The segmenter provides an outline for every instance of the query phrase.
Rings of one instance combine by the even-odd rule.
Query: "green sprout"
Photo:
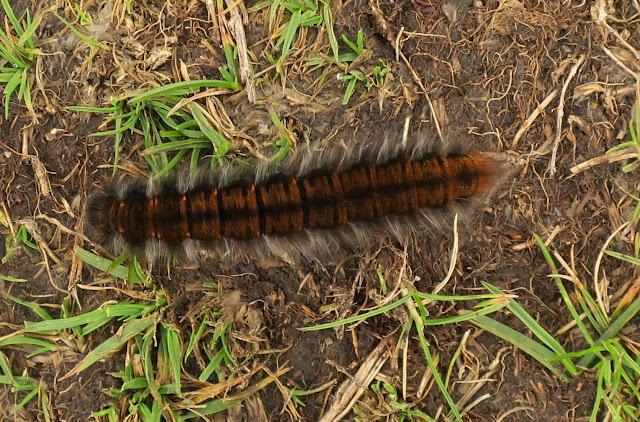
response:
[[[31,95],[32,80],[33,76],[31,72],[35,58],[40,52],[35,46],[33,35],[43,19],[39,16],[32,21],[30,13],[26,9],[24,27],[15,15],[9,4],[9,0],[0,0],[0,4],[13,29],[13,33],[0,30],[0,84],[5,84],[3,89],[5,108],[4,118],[8,118],[11,97],[17,89],[16,98],[23,101],[28,110],[35,116]]]
[[[381,87],[384,83],[386,75],[391,73],[391,69],[388,66],[383,60],[379,60],[378,65],[374,67],[372,76],[372,80],[366,81],[367,90],[374,86]]]
[[[313,55],[309,58],[309,62],[312,66],[311,71],[327,66],[327,64],[332,64],[339,69],[338,80],[348,81],[342,101],[342,105],[347,105],[350,101],[354,93],[359,82],[363,82],[368,90],[374,87],[381,87],[384,83],[386,75],[391,73],[389,66],[382,60],[378,60],[378,64],[369,72],[365,73],[361,70],[355,69],[353,64],[367,60],[370,54],[365,47],[364,40],[364,32],[361,28],[357,33],[355,42],[350,40],[347,36],[342,35],[343,40],[350,50],[350,51],[340,53],[334,35],[335,46],[330,35],[330,43],[333,54],[332,59],[322,54]],[[317,81],[321,84],[325,82],[327,75],[327,69]]]
[[[289,16],[289,20],[277,28],[272,31],[272,38],[278,38],[275,44],[275,48],[280,48],[280,56],[276,59],[271,55],[267,55],[268,60],[275,65],[276,73],[284,78],[284,73],[282,67],[284,62],[288,57],[290,53],[292,44],[301,27],[320,25],[324,22],[324,18],[320,11],[320,2],[317,0],[294,0],[288,1],[276,0],[271,3],[269,13],[269,23],[271,27],[275,26],[276,17],[286,12]],[[328,9],[328,5],[324,2],[324,10]]]
[[[636,104],[634,117],[629,120],[629,131],[631,138],[631,140],[622,143],[608,150],[606,154],[610,154],[614,152],[628,148],[633,148],[636,152],[640,153],[640,108]],[[622,171],[626,173],[631,172],[640,167],[640,160],[637,159],[632,162],[622,167]]]
[[[288,131],[284,125],[280,120],[276,112],[275,107],[279,105],[277,103],[273,103],[268,106],[269,114],[273,123],[278,130],[280,136],[277,142],[271,144],[277,151],[271,159],[271,163],[276,163],[282,160],[286,155],[290,149],[294,144]]]
[[[92,23],[92,19],[90,15],[82,10],[80,5],[78,3],[74,3],[74,8],[80,20],[80,24],[83,26],[91,25]]]
[[[39,250],[39,247],[29,239],[29,235],[27,229],[25,225],[21,225],[14,235],[8,235],[5,240],[5,246],[6,252],[0,261],[3,265],[6,263],[17,249],[23,244],[35,250]]]

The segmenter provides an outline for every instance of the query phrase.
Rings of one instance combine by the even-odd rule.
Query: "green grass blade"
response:
[[[269,14],[269,18],[268,20],[270,28],[270,33],[273,33],[273,29],[275,29],[271,27],[273,26],[278,12],[278,8],[279,8],[282,2],[282,0],[272,0],[270,7]]]
[[[8,17],[11,24],[15,30],[17,35],[20,36],[24,33],[23,27],[18,20],[9,4],[8,0],[0,0],[0,3],[5,12],[6,16]]]
[[[190,109],[200,129],[204,134],[214,145],[217,157],[220,157],[226,154],[230,150],[230,145],[227,139],[211,126],[209,121],[199,108],[198,106],[192,103],[190,105]]]
[[[22,300],[18,298],[11,295],[7,294],[7,297],[13,301],[30,309],[43,320],[52,320],[53,318],[41,307],[38,304]]]
[[[556,357],[555,353],[544,345],[503,324],[485,316],[479,316],[469,321],[479,327],[493,334],[514,345],[531,356],[552,372],[567,382],[569,379],[560,368],[553,364],[550,360]]]
[[[205,329],[207,325],[208,318],[205,316],[200,323],[200,325],[195,333],[191,332],[189,343],[186,350],[184,354],[184,362],[186,362],[189,356],[190,356],[196,345],[201,339]]]
[[[32,102],[31,95],[31,84],[28,78],[29,74],[25,71],[22,76],[22,80],[19,94],[19,98],[21,98],[29,111],[30,112],[35,115],[35,113]]]
[[[181,344],[177,329],[168,324],[163,324],[166,330],[167,348],[169,358],[169,362],[173,377],[177,390],[177,395],[182,396],[181,389]]]
[[[427,299],[433,301],[442,301],[449,302],[460,301],[483,300],[489,300],[495,303],[508,299],[510,297],[516,297],[512,295],[498,294],[489,293],[491,294],[458,295],[446,295],[434,294],[423,292],[417,292],[416,290],[415,294],[421,299]]]
[[[400,306],[412,297],[409,294],[396,301],[382,307],[357,315],[352,316],[341,320],[315,326],[311,326],[299,328],[302,331],[316,331],[340,326],[364,320],[373,316],[385,313]]]
[[[74,251],[76,255],[79,259],[87,264],[106,272],[110,267],[114,261],[102,257],[88,251],[80,247],[76,247]],[[127,267],[120,265],[111,270],[109,274],[115,277],[128,281],[129,271]]]
[[[109,338],[89,352],[82,361],[69,372],[65,377],[69,377],[79,373],[110,354],[116,352],[125,345],[132,338],[137,335],[142,333],[147,330],[155,324],[157,315],[151,315],[147,317],[138,319],[127,322],[119,329],[117,334]]]
[[[51,350],[56,346],[52,343],[47,341],[29,337],[18,335],[14,335],[0,340],[0,347],[11,345],[17,345],[24,344],[40,346],[49,350]]]
[[[604,380],[605,374],[603,362],[601,361],[600,369],[598,373],[596,388],[596,396],[594,402],[594,406],[591,413],[590,417],[589,422],[597,422],[597,417],[599,410],[601,404],[604,396]]]
[[[423,320],[423,324],[426,326],[432,326],[450,324],[462,322],[470,320],[478,316],[487,315],[495,312],[503,308],[508,305],[497,303],[499,304],[494,304],[472,311],[463,313],[459,315],[449,317],[430,319]]]
[[[610,256],[618,259],[623,260],[637,266],[640,266],[640,259],[624,254],[613,251],[608,251],[608,249],[605,253]]]
[[[596,345],[600,345],[614,337],[618,332],[624,328],[629,321],[640,311],[640,297],[637,297],[625,310],[605,331],[602,335],[595,343]],[[585,356],[576,364],[580,367],[588,367],[596,356],[595,353],[591,353]]]
[[[70,328],[80,327],[80,326],[91,323],[98,319],[104,318],[107,312],[103,309],[98,309],[81,315],[67,318],[42,321],[37,322],[27,321],[25,323],[25,328],[20,332],[31,333],[44,333],[58,331]]]
[[[12,75],[10,80],[6,84],[4,89],[5,103],[5,119],[8,118],[9,114],[10,98],[15,89],[19,86],[22,79],[22,72],[17,72]]]
[[[63,23],[73,32],[80,38],[87,43],[92,46],[97,47],[104,50],[108,50],[109,48],[108,46],[102,43],[95,41],[81,33],[77,28],[64,18],[54,11],[54,15]]]
[[[290,19],[287,25],[286,30],[281,39],[283,40],[282,45],[281,56],[279,60],[280,64],[288,56],[291,45],[299,27],[302,15],[300,10],[298,10],[292,14]]]
[[[16,412],[24,407],[31,399],[37,395],[39,391],[37,387],[38,386],[33,386],[33,389],[27,394],[23,400],[14,407],[11,411],[12,413]]]
[[[330,0],[323,0],[323,11],[324,25],[327,31],[329,42],[333,55],[335,61],[338,62],[338,58],[339,50],[338,42],[333,29],[333,20],[331,12],[330,4]]]
[[[102,108],[98,107],[75,106],[68,106],[64,108],[67,110],[83,112],[94,113],[114,113],[121,109],[120,107],[116,106]]]
[[[356,83],[358,82],[358,79],[354,77],[350,78],[350,79],[348,84],[342,101],[342,105],[346,105],[349,103],[350,99],[353,94],[355,90]],[[348,76],[352,76],[354,75],[350,75]]]
[[[186,153],[188,151],[185,149],[181,149],[171,161],[164,167],[159,170],[154,176],[155,179],[162,177],[170,172],[177,164]]]
[[[122,390],[130,390],[128,389],[134,390],[143,389],[148,387],[148,382],[146,378],[144,377],[137,377],[123,383],[122,387]]]
[[[111,321],[113,318],[109,316],[105,316],[104,318],[97,318],[93,321],[88,323],[84,328],[80,330],[80,335],[83,337],[103,326]]]
[[[565,355],[567,353],[560,343],[553,337],[542,327],[538,323],[523,307],[513,300],[509,300],[507,307],[510,311],[528,327],[537,338],[557,355]],[[571,376],[576,375],[579,371],[570,359],[563,359],[561,362],[569,372]],[[482,283],[490,292],[497,294],[500,293],[505,294],[500,289],[488,283]]]
[[[25,30],[23,34],[19,34],[18,45],[23,47],[25,44],[29,44],[31,38],[37,29],[40,24],[42,20],[42,16],[38,16]]]
[[[219,413],[232,407],[242,402],[242,400],[233,400],[217,399],[204,402],[202,406],[197,408],[197,410],[187,412],[183,418],[185,420],[192,419],[198,417]]]
[[[15,380],[12,373],[7,359],[5,355],[1,352],[0,353],[0,369],[4,375],[4,376],[8,378],[8,382],[0,382],[1,383],[9,383],[14,384]]]
[[[160,97],[168,95],[172,95],[181,96],[187,93],[194,92],[199,89],[202,88],[218,87],[221,81],[211,80],[196,80],[192,81],[185,81],[161,86],[136,95],[127,102],[131,105],[134,105],[139,103],[156,97]]]
[[[0,274],[0,280],[4,280],[10,282],[20,283],[28,281],[25,279],[20,279],[9,276],[7,276]]]
[[[439,372],[436,364],[431,354],[429,345],[424,335],[424,326],[422,323],[427,317],[426,311],[419,300],[414,291],[404,297],[411,297],[418,306],[420,312],[418,313],[415,308],[410,305],[406,307],[414,322],[423,353],[435,381],[441,393],[444,397],[450,408],[456,420],[461,422],[462,418],[456,405],[449,393]]]
[[[116,117],[116,128],[114,129],[90,134],[89,136],[103,136],[118,135],[128,130],[133,130],[140,117],[138,114],[132,114],[127,121],[121,125],[124,115],[120,115]]]
[[[347,36],[343,34],[342,37],[343,41],[357,54],[359,54],[361,51],[358,47],[357,45],[350,41],[348,37]]]
[[[606,153],[608,154],[636,145],[636,142],[634,141],[627,141],[609,149]]]
[[[29,67],[29,65],[23,58],[20,50],[12,41],[5,32],[0,29],[0,39],[4,42],[0,44],[0,49],[2,57],[10,63],[17,67],[24,69]]]
[[[219,350],[214,357],[210,359],[210,361],[201,373],[198,379],[202,382],[206,382],[213,373],[217,370],[224,359],[227,352],[223,349]]]

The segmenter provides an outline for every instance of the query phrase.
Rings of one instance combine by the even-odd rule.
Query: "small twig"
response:
[[[404,31],[404,27],[405,26],[401,27],[396,36],[394,44],[396,52],[396,61],[399,61],[399,54],[401,51],[400,44],[400,40]]]
[[[601,46],[602,50],[621,68],[632,76],[637,82],[640,81],[640,76],[635,72],[628,67],[616,56],[607,48],[605,46]]]
[[[601,164],[606,163],[611,163],[629,159],[640,159],[640,154],[637,152],[631,152],[627,149],[616,151],[611,153],[607,153],[597,157],[593,158],[581,163],[574,166],[569,171],[574,175],[578,174],[588,169]]]
[[[478,392],[486,383],[495,381],[493,377],[503,365],[504,356],[503,355],[511,349],[508,347],[503,347],[495,353],[495,358],[488,364],[487,371],[483,374],[478,374],[475,380],[473,380],[468,383],[469,387],[461,391],[462,395],[458,401],[457,404],[461,406],[465,404],[478,393]],[[456,383],[463,383],[459,381]]]
[[[439,34],[424,33],[408,31],[403,31],[403,35],[404,34],[411,36],[416,36],[423,37],[428,38],[426,37],[433,38],[441,38],[445,39],[447,38],[445,35]]]
[[[608,306],[605,306],[603,294],[607,294],[608,286],[601,286],[599,280],[600,266],[606,250],[609,245],[618,233],[619,233],[624,229],[631,223],[626,222],[619,227],[608,237],[600,251],[596,260],[594,268],[594,274],[593,278],[594,288],[596,295],[596,300],[601,310],[605,316],[609,315],[608,312]]]
[[[456,214],[454,218],[453,229],[453,244],[452,248],[450,265],[446,277],[433,289],[432,294],[438,294],[449,282],[455,270],[457,264],[459,248],[458,221],[458,214]]]
[[[213,27],[213,31],[218,32],[218,23],[216,18],[217,14],[216,8],[214,0],[206,0],[206,7],[210,17],[212,26]]]
[[[262,368],[270,378],[271,377],[277,387],[280,391],[282,395],[285,402],[282,409],[280,413],[284,413],[284,411],[288,409],[289,413],[294,419],[298,420],[300,419],[300,415],[295,406],[295,404],[292,400],[293,394],[295,390],[286,391],[288,390],[282,383],[279,378],[272,373],[267,367]]]
[[[515,245],[511,248],[515,251],[520,251],[528,249],[538,244],[535,238],[531,238],[525,242]],[[548,237],[545,241],[545,245],[548,246],[559,233],[565,229],[560,226],[556,226]],[[544,235],[540,236],[544,239],[545,237]]]
[[[502,422],[502,421],[507,419],[507,417],[516,412],[522,411],[531,412],[535,412],[536,408],[529,406],[518,406],[516,407],[511,409],[499,415],[499,416],[496,420],[496,422]]]
[[[514,137],[512,143],[512,149],[515,150],[519,141],[522,137],[528,130],[535,120],[557,96],[559,90],[556,88],[542,101],[530,115],[527,119],[521,126]]]
[[[577,73],[578,70],[584,62],[587,56],[582,53],[572,67],[563,85],[560,96],[559,103],[557,110],[556,129],[556,134],[549,166],[550,174],[553,177],[556,171],[556,162],[557,152],[562,136],[562,123],[564,116],[564,108],[566,92],[570,83]]]
[[[614,29],[607,23],[606,18],[601,20],[600,19],[596,22],[604,27],[607,31],[611,34],[628,50],[632,53],[636,60],[640,61],[640,53],[630,44]]]
[[[388,340],[384,338],[378,345],[362,362],[357,372],[352,379],[345,380],[334,394],[334,401],[319,422],[337,422],[342,420],[348,414],[382,368],[390,355],[386,351]]]
[[[238,52],[238,60],[239,64],[241,81],[243,82],[247,93],[248,100],[255,105],[256,99],[255,83],[251,69],[245,32],[242,17],[238,9],[240,7],[244,7],[244,5],[239,2],[234,2],[231,0],[226,0],[230,13],[230,18],[228,22],[230,28],[234,36]]]

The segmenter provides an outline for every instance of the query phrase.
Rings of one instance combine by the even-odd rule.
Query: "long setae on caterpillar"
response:
[[[192,260],[207,252],[219,255],[240,253],[249,256],[274,256],[290,257],[331,255],[342,249],[369,244],[376,236],[387,234],[401,240],[412,234],[421,233],[445,225],[455,212],[469,213],[471,202],[481,198],[497,180],[500,166],[486,154],[466,151],[459,146],[437,147],[421,138],[394,142],[387,136],[383,142],[369,142],[350,148],[340,145],[298,153],[277,165],[265,163],[249,168],[233,166],[215,171],[202,169],[195,176],[186,172],[173,178],[111,185],[106,191],[94,194],[88,199],[87,220],[103,240],[112,244],[115,251],[129,250],[149,260],[166,259],[173,255],[183,255]]]

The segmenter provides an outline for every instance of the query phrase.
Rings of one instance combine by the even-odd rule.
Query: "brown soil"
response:
[[[532,234],[547,238],[558,227],[552,246],[568,262],[574,254],[577,273],[588,285],[598,255],[607,237],[633,214],[638,175],[621,173],[621,163],[605,163],[574,174],[572,168],[629,139],[628,126],[635,100],[634,78],[623,68],[640,71],[640,62],[597,18],[597,8],[611,15],[610,24],[630,45],[640,45],[637,14],[631,2],[490,1],[486,2],[402,0],[385,2],[357,0],[333,3],[334,31],[355,40],[358,29],[364,30],[367,55],[359,65],[366,73],[382,59],[394,73],[383,89],[366,90],[361,82],[347,107],[340,104],[346,85],[332,74],[314,99],[311,84],[319,75],[291,62],[284,90],[281,79],[269,71],[257,90],[258,102],[251,104],[243,93],[218,97],[230,118],[253,141],[237,142],[238,155],[267,154],[275,133],[263,101],[280,103],[279,116],[300,141],[320,142],[330,137],[352,143],[403,128],[406,117],[411,119],[411,130],[437,134],[436,120],[445,134],[462,132],[478,150],[504,154],[523,166],[463,228],[455,275],[442,294],[483,293],[482,281],[517,294],[519,303],[551,334],[572,321]],[[82,232],[81,211],[87,195],[110,178],[114,139],[89,137],[104,121],[101,115],[65,111],[71,105],[106,106],[110,97],[149,86],[145,75],[157,81],[161,72],[177,81],[173,65],[185,62],[191,78],[221,78],[218,67],[226,65],[218,33],[212,30],[204,1],[133,2],[134,11],[149,27],[119,19],[103,9],[123,2],[90,1],[85,7],[97,23],[101,15],[109,31],[90,30],[92,37],[113,46],[87,61],[90,50],[49,11],[47,2],[10,1],[18,17],[27,8],[44,16],[37,35],[43,78],[33,96],[38,121],[12,96],[9,119],[0,119],[0,199],[15,227],[28,218],[59,261],[43,262],[43,253],[21,246],[0,269],[1,274],[28,280],[24,283],[0,282],[0,337],[22,328],[25,321],[40,320],[33,312],[12,302],[3,293],[40,304],[56,318],[67,292],[74,292],[72,311],[79,313],[94,309],[107,300],[124,300],[120,294],[75,288],[75,283],[90,285],[103,275],[85,265],[80,275],[72,273],[74,243],[94,248],[72,233]],[[259,351],[273,351],[267,365],[272,372],[283,366],[291,368],[279,381],[286,386],[310,391],[334,380],[337,386],[301,398],[306,406],[296,406],[299,415],[292,414],[281,389],[272,382],[259,396],[269,420],[318,420],[327,408],[331,394],[360,367],[362,361],[386,338],[391,358],[378,376],[400,388],[402,361],[394,351],[406,315],[401,312],[376,316],[352,328],[302,333],[300,326],[347,317],[375,304],[372,293],[379,288],[376,270],[382,269],[390,282],[403,269],[419,291],[430,292],[446,273],[451,253],[451,236],[448,231],[400,245],[386,239],[375,240],[363,254],[346,251],[343,262],[308,262],[295,266],[279,262],[223,262],[212,259],[195,266],[153,270],[155,283],[166,291],[172,308],[168,318],[187,329],[186,316],[207,298],[202,282],[217,281],[225,298],[213,305],[236,316],[236,333],[261,337]],[[514,408],[523,407],[501,420],[586,421],[595,397],[595,382],[587,372],[569,384],[560,380],[523,352],[468,323],[428,327],[427,339],[440,356],[439,371],[444,374],[466,331],[471,332],[465,351],[476,368],[454,368],[452,382],[461,381],[471,370],[483,374],[497,355],[499,368],[474,396],[490,395],[467,413],[465,420],[492,421]],[[3,347],[14,374],[27,374],[46,383],[53,420],[86,421],[89,414],[115,401],[105,393],[120,382],[109,373],[121,371],[123,354],[114,356],[63,382],[57,380],[116,329],[115,325],[92,334],[83,349],[68,348],[41,360],[27,359],[25,351]],[[253,71],[264,71],[268,11],[252,12],[245,28],[249,50],[264,60]],[[7,412],[25,396],[0,385],[0,420],[44,420],[37,399],[15,415]],[[427,367],[414,331],[409,337],[408,402],[412,401]],[[121,149],[122,165],[148,172],[139,137],[127,134]],[[603,264],[613,294],[635,276],[631,266],[606,257]],[[369,389],[357,406],[374,421],[372,410],[389,411],[388,398]],[[417,407],[432,416],[445,403],[435,385]],[[153,70],[147,61],[152,49],[170,42],[170,58]],[[428,309],[432,318],[455,315],[463,306],[442,302]],[[634,229],[617,236],[614,249],[633,255]],[[586,347],[578,334],[556,335],[568,351]],[[492,317],[528,335],[525,327],[507,311]],[[308,27],[296,47],[309,49],[320,31]],[[230,347],[249,360],[248,345],[236,338]],[[538,106],[541,112],[520,138],[513,139]],[[549,171],[557,131],[560,135],[554,174]],[[10,229],[0,225],[0,256]],[[197,377],[198,363],[187,362],[184,369]],[[558,93],[548,106],[539,106],[555,89]],[[135,57],[134,44],[144,47],[144,55]],[[558,109],[565,111],[559,127],[557,122]],[[270,124],[266,134],[256,122]],[[47,172],[38,176],[40,162]],[[234,410],[228,420],[240,418]]]

